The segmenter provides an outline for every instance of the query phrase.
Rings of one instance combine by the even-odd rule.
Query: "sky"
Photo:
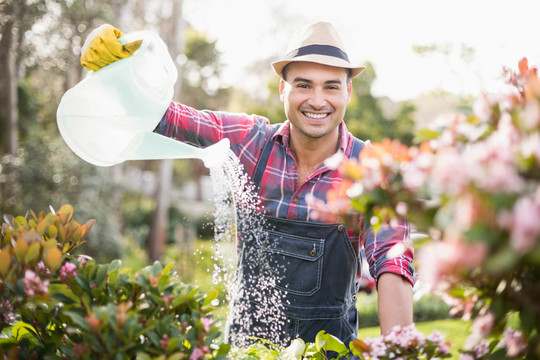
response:
[[[539,42],[540,0],[456,0],[449,1],[431,0],[248,0],[184,0],[184,15],[197,30],[206,32],[209,38],[216,41],[225,66],[224,77],[226,84],[244,84],[247,88],[260,86],[261,82],[246,76],[245,68],[255,63],[284,54],[290,34],[298,28],[315,21],[330,21],[337,28],[352,62],[356,64],[373,63],[377,76],[373,89],[375,96],[386,96],[396,101],[407,100],[432,91],[443,90],[459,94],[477,95],[482,92],[499,92],[504,86],[501,76],[503,65],[515,69],[519,60],[527,56],[531,65],[540,66],[540,47]],[[447,56],[440,52],[422,56],[412,50],[415,45],[425,46],[432,45],[447,49]],[[473,56],[464,59],[460,56],[462,47],[474,49]]]

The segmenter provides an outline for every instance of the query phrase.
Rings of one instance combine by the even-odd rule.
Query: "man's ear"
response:
[[[352,80],[349,80],[347,85],[347,89],[348,97],[347,102],[349,105],[351,100],[352,94]]]
[[[280,99],[282,103],[284,100],[284,94],[285,88],[287,85],[286,81],[283,78],[282,80],[281,78],[279,87]]]

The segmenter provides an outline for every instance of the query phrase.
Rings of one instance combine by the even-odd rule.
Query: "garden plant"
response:
[[[434,123],[434,128],[419,132],[420,145],[408,147],[396,141],[386,140],[366,147],[357,159],[344,162],[333,160],[343,171],[347,180],[328,194],[329,204],[314,203],[319,209],[316,216],[344,216],[353,208],[366,214],[365,219],[374,228],[383,228],[402,218],[409,219],[419,232],[424,232],[430,239],[418,249],[419,281],[444,298],[452,307],[452,312],[472,321],[471,334],[464,349],[460,350],[460,359],[535,359],[540,357],[540,208],[540,83],[536,68],[529,68],[527,59],[521,59],[517,71],[504,70],[510,90],[506,94],[496,95],[485,94],[476,100],[471,114],[458,114]],[[400,255],[404,247],[394,247],[389,257]]]
[[[216,341],[220,334],[218,325],[211,318],[212,302],[218,295],[216,290],[203,295],[198,289],[183,283],[173,271],[171,264],[164,267],[158,262],[139,270],[122,269],[118,260],[105,264],[98,264],[87,256],[75,254],[75,250],[84,242],[84,237],[93,225],[93,219],[82,225],[73,220],[73,207],[65,204],[57,211],[36,214],[30,210],[26,216],[5,216],[1,232],[0,271],[0,345],[3,359],[197,359],[202,358],[225,359],[229,347]]]

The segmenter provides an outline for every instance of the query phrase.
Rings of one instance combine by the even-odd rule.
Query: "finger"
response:
[[[124,50],[128,52],[130,55],[134,53],[137,49],[138,50],[142,43],[142,40],[136,40],[123,46]]]

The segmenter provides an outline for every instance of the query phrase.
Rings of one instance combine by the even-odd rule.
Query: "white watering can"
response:
[[[165,44],[157,34],[147,31],[140,31],[125,35],[119,41],[123,44],[142,39],[141,47],[131,56],[113,63],[95,72],[91,72],[79,83],[64,94],[57,110],[57,122],[61,136],[74,153],[89,163],[99,166],[112,166],[128,160],[172,159],[199,158],[208,167],[218,166],[226,160],[229,152],[229,140],[225,139],[207,148],[203,149],[169,138],[153,132],[171,102],[177,77],[177,71]]]

